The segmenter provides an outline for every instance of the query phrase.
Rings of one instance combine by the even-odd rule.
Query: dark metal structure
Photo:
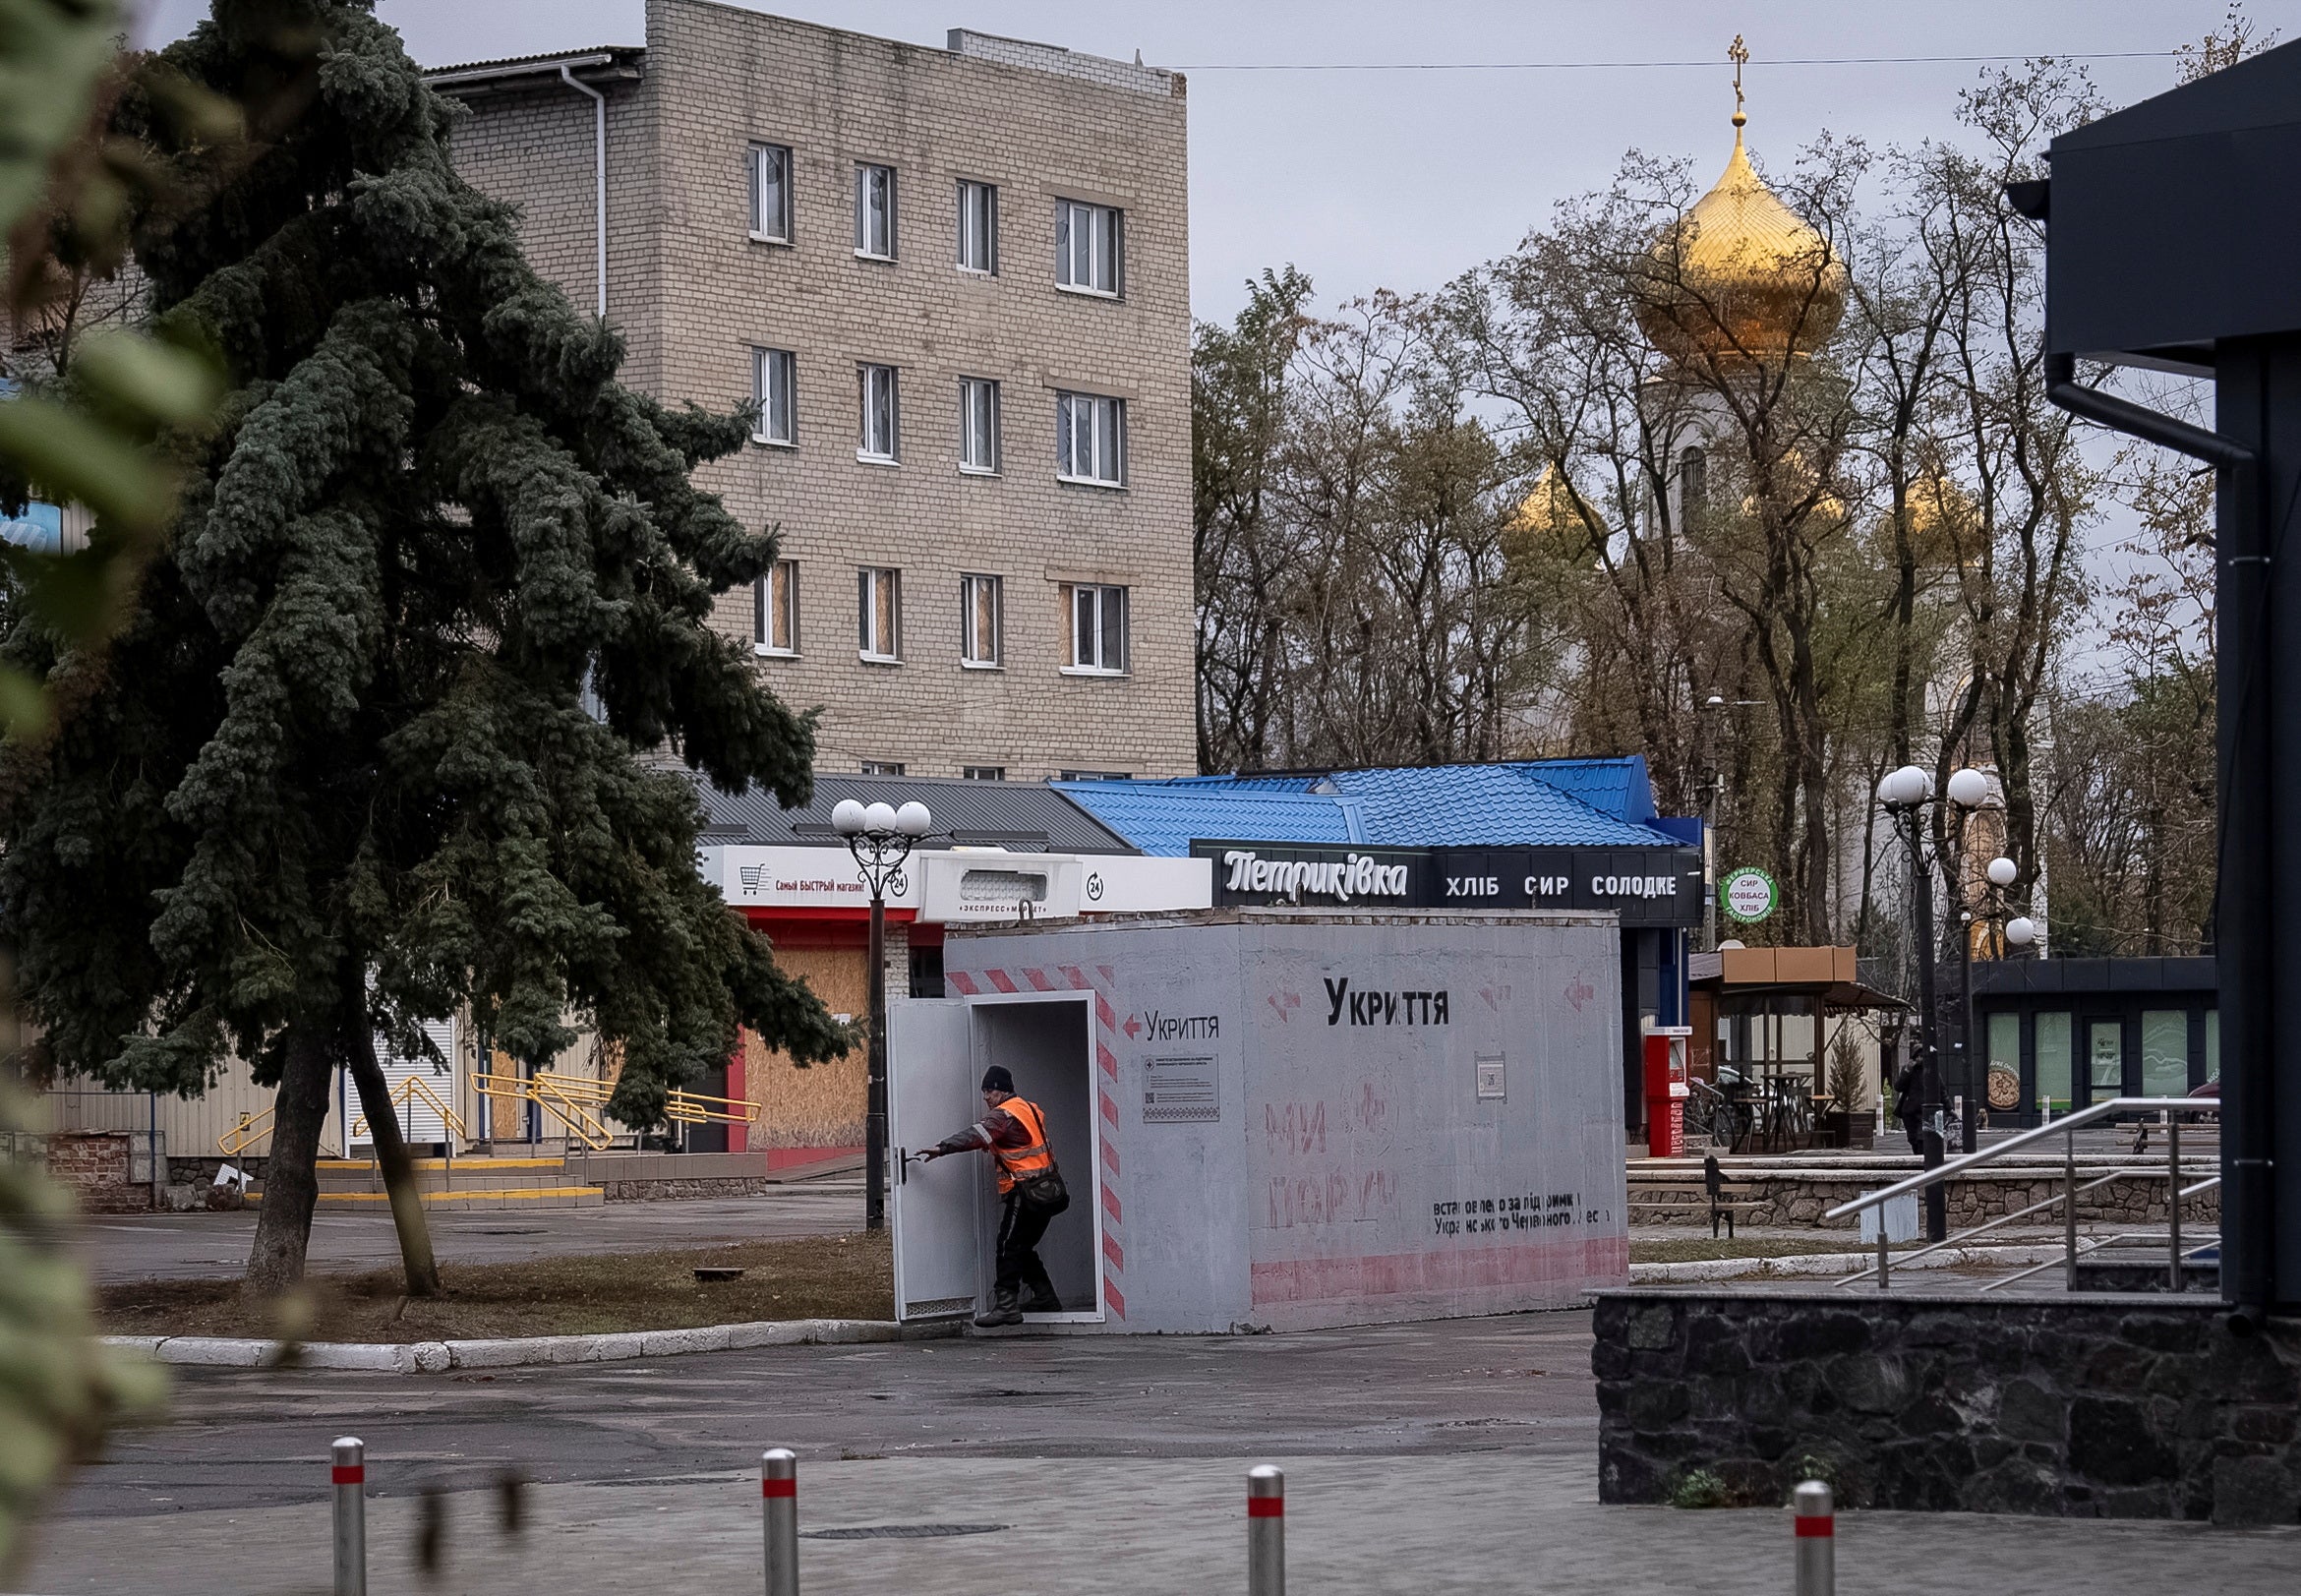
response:
[[[2301,1307],[2301,1085],[2279,1081],[2273,993],[2301,989],[2301,848],[2278,819],[2301,793],[2301,547],[2287,540],[2301,496],[2301,44],[2286,44],[2086,126],[2052,143],[2050,181],[2012,185],[2008,201],[2047,228],[2046,372],[2053,400],[2079,415],[2203,460],[2217,471],[2218,895],[2215,920],[2224,1104],[2222,1290],[2248,1323],[2273,1308]],[[2215,427],[2209,432],[2077,384],[2079,359],[2153,367],[2214,380]]]

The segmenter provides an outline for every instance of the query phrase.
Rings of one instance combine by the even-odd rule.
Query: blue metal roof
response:
[[[1620,820],[1642,825],[1657,818],[1649,773],[1642,754],[1622,757],[1560,759],[1519,762],[1513,766]]]
[[[1236,791],[1210,790],[1194,782],[1093,782],[1050,783],[1101,824],[1150,856],[1186,857],[1194,840],[1348,843],[1373,841],[1355,802],[1327,796],[1254,790]]]
[[[1637,812],[1640,821],[1654,817],[1643,758],[1386,768],[1273,776],[1205,777],[1141,782],[1057,784],[1105,824],[1150,854],[1182,855],[1196,839],[1365,843],[1402,847],[1502,846],[1654,847],[1682,845],[1682,839],[1623,816]],[[1362,818],[1358,831],[1336,830],[1354,808]]]

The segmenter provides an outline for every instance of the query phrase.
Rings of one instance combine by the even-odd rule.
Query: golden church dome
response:
[[[1527,552],[1539,547],[1552,554],[1577,555],[1587,546],[1590,531],[1568,483],[1552,464],[1546,464],[1529,492],[1504,525],[1505,549],[1511,544]]]
[[[1939,470],[1925,470],[1907,489],[1911,549],[1918,565],[1933,567],[1963,567],[1973,565],[1977,555],[1978,511],[1971,497],[1953,480]],[[1880,517],[1878,536],[1881,547],[1890,550],[1894,536],[1891,511]]]
[[[1720,179],[1652,248],[1642,272],[1636,321],[1652,346],[1681,365],[1763,363],[1780,364],[1790,353],[1806,356],[1828,339],[1844,312],[1847,273],[1826,240],[1777,197],[1749,164],[1741,130],[1747,118],[1737,108],[1734,150]]]

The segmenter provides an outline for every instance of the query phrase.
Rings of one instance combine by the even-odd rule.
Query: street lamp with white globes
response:
[[[1917,1045],[1920,1070],[1921,1151],[1926,1168],[1936,1168],[1945,1161],[1942,1132],[1942,1099],[1934,991],[1934,926],[1929,865],[1924,852],[1919,809],[1933,798],[1934,784],[1930,773],[1916,765],[1906,765],[1887,774],[1879,783],[1878,799],[1904,834],[1911,857],[1911,908],[1918,959],[1919,1005]],[[1946,1191],[1938,1180],[1924,1189],[1927,1240],[1937,1242],[1946,1239]]]
[[[864,803],[850,798],[833,806],[832,827],[847,843],[869,891],[865,1228],[872,1231],[883,1227],[887,1141],[887,1083],[884,909],[886,891],[905,889],[904,865],[914,845],[932,832],[932,817],[925,803],[912,799],[898,807],[881,800]]]

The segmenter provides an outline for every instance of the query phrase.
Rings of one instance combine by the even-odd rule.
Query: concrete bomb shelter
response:
[[[1039,1247],[1066,1311],[1031,1318],[1098,1330],[1224,1331],[1413,1320],[1567,1306],[1628,1275],[1620,1121],[1619,934],[1612,915],[1566,912],[1328,912],[1230,909],[1037,927],[949,928],[943,950],[947,997],[891,1003],[889,1101],[898,1317],[920,1321],[972,1313],[989,1294],[995,1209],[988,1169],[978,1157],[919,1163],[907,1155],[980,1117],[977,1081],[991,1063],[1011,1069],[1019,1094],[1040,1105],[1072,1201]]]

